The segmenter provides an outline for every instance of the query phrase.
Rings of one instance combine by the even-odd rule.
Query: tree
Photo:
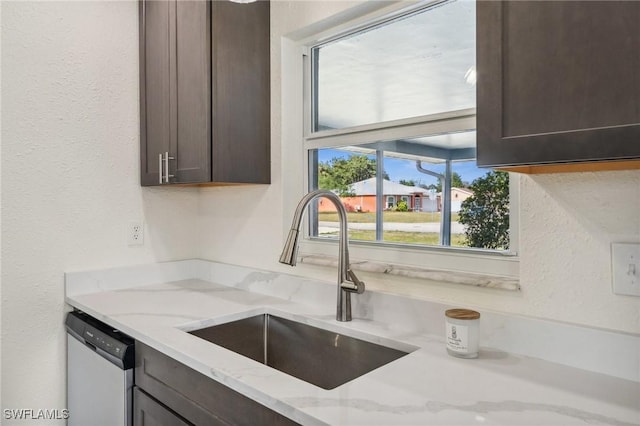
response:
[[[335,157],[327,162],[319,162],[318,169],[319,188],[337,191],[340,196],[348,196],[353,195],[350,185],[354,183],[376,176],[376,161],[364,155],[352,155],[348,158],[340,157]],[[383,178],[388,179],[386,172]]]
[[[402,212],[407,212],[408,210],[408,206],[406,201],[402,200],[398,202],[395,208],[395,211]]]
[[[459,214],[459,222],[465,225],[465,231],[467,244],[472,247],[495,249],[508,249],[509,243],[509,176],[507,172],[493,171],[473,181],[470,187],[474,194],[462,202]]]
[[[456,172],[452,172],[451,181],[451,186],[454,187],[461,188],[465,188],[469,187],[469,184],[463,181],[461,176],[460,174]],[[439,178],[436,187],[437,192],[441,192],[442,190],[442,182]]]
[[[428,185],[412,179],[409,180],[405,179],[400,179],[398,183],[408,186],[417,187],[424,189],[436,189],[436,185],[432,184]]]

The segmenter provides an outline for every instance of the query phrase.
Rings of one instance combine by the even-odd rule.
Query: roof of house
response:
[[[383,195],[414,195],[418,194],[423,195],[427,195],[430,190],[416,186],[409,186],[387,180],[383,180]],[[351,184],[351,191],[357,196],[376,196],[376,178],[374,177]],[[474,192],[466,188],[452,187],[451,191],[458,191],[472,196]],[[441,196],[442,192],[437,192],[438,196]]]
[[[454,191],[454,190],[463,193],[465,193],[470,196],[474,194],[470,189],[457,187],[452,187],[451,190]]]
[[[428,190],[420,187],[410,186],[404,185],[387,180],[383,180],[383,195],[401,195],[424,194],[428,193]],[[376,178],[374,177],[351,184],[351,191],[357,196],[376,195]]]

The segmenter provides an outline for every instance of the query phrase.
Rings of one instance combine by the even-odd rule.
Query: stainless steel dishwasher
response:
[[[67,339],[67,401],[69,413],[68,426],[132,426],[132,399],[134,355],[134,340],[109,326],[82,312],[69,312],[66,319]]]

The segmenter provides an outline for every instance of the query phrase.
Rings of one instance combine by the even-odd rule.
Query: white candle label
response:
[[[468,326],[457,325],[446,322],[447,330],[447,347],[454,352],[467,353],[469,352]]]

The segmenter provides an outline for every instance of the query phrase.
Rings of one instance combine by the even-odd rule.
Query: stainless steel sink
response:
[[[262,314],[239,320],[192,331],[189,333],[300,379],[325,389],[332,389],[408,354],[408,352],[391,348],[268,314]]]

